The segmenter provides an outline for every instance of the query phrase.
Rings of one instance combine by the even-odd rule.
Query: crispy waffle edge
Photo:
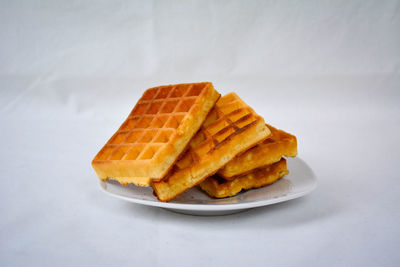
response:
[[[244,191],[255,189],[271,185],[281,179],[286,175],[289,174],[289,170],[287,169],[287,165],[286,161],[283,157],[281,160],[268,166],[261,169],[256,170],[248,174],[243,175],[238,177],[231,181],[227,181],[220,183],[219,180],[223,180],[217,175],[209,178],[200,184],[200,188],[208,195],[213,198],[224,198],[233,197]]]
[[[268,127],[273,134],[279,134],[280,139],[272,143],[265,143],[263,142],[255,146],[234,158],[231,161],[218,171],[219,176],[227,180],[232,180],[240,176],[250,173],[254,170],[265,167],[279,161],[283,156],[290,157],[297,157],[297,137],[291,134],[267,124]]]

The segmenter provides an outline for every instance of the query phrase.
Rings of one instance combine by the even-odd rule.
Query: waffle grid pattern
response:
[[[199,131],[191,141],[189,146],[189,150],[175,166],[175,170],[184,169],[191,166],[196,162],[198,162],[208,153],[217,147],[232,135],[240,131],[254,122],[258,120],[253,111],[239,98],[235,94],[230,94],[220,99],[220,100],[212,110],[203,124]]]
[[[295,136],[281,130],[277,129],[272,126],[267,124],[267,125],[271,132],[271,136],[259,145],[255,146],[242,154],[235,158],[218,171],[218,174],[227,180],[232,180],[238,176],[243,175],[255,169],[263,167],[279,161],[284,156],[289,157],[293,157],[297,156],[297,140]]]
[[[143,95],[134,108],[125,122],[104,147],[95,160],[100,161],[141,160],[151,160],[169,141],[201,93],[208,84],[206,83],[199,83],[197,84],[184,84],[169,86],[164,86],[148,89]]]

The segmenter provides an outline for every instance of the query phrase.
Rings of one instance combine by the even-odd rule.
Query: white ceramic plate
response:
[[[113,181],[99,182],[103,191],[115,197],[131,202],[144,205],[164,208],[176,212],[186,214],[207,216],[232,214],[253,208],[260,207],[299,198],[309,193],[315,189],[317,185],[316,177],[311,169],[305,162],[298,158],[293,159],[288,159],[288,167],[290,174],[274,184],[260,189],[246,191],[232,198],[220,199],[214,199],[209,197],[198,188],[194,188],[181,195],[173,201],[168,203],[160,202],[154,196],[151,188],[142,188],[131,185],[126,187],[121,186],[118,182]]]

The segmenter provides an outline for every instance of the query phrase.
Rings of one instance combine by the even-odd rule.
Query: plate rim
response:
[[[280,197],[269,199],[243,203],[225,204],[194,204],[176,203],[144,200],[140,199],[132,198],[125,196],[120,195],[106,190],[105,186],[108,181],[100,181],[99,185],[102,191],[111,196],[120,199],[133,203],[147,206],[186,211],[217,211],[240,210],[261,207],[275,204],[288,201],[302,197],[310,193],[316,189],[318,185],[318,181],[314,172],[305,161],[299,158],[297,159],[302,161],[308,167],[311,174],[309,178],[312,182],[302,191]]]

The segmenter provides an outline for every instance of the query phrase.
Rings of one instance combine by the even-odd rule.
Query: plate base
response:
[[[121,186],[118,182],[110,180],[104,182],[100,182],[101,189],[109,195],[131,202],[148,206],[159,207],[173,211],[172,212],[196,216],[220,216],[233,214],[255,208],[274,204],[290,200],[301,197],[309,193],[315,189],[317,185],[316,178],[311,168],[303,161],[299,158],[288,159],[288,167],[291,173],[272,185],[254,190],[243,192],[234,197],[221,199],[217,199],[211,198],[197,187],[190,189],[172,201],[167,203],[161,202],[154,196],[152,188],[146,188],[130,185],[125,187]]]
[[[227,210],[211,211],[191,210],[168,209],[166,207],[164,210],[167,210],[171,212],[181,214],[195,216],[224,216],[231,215],[247,211],[252,209]]]

